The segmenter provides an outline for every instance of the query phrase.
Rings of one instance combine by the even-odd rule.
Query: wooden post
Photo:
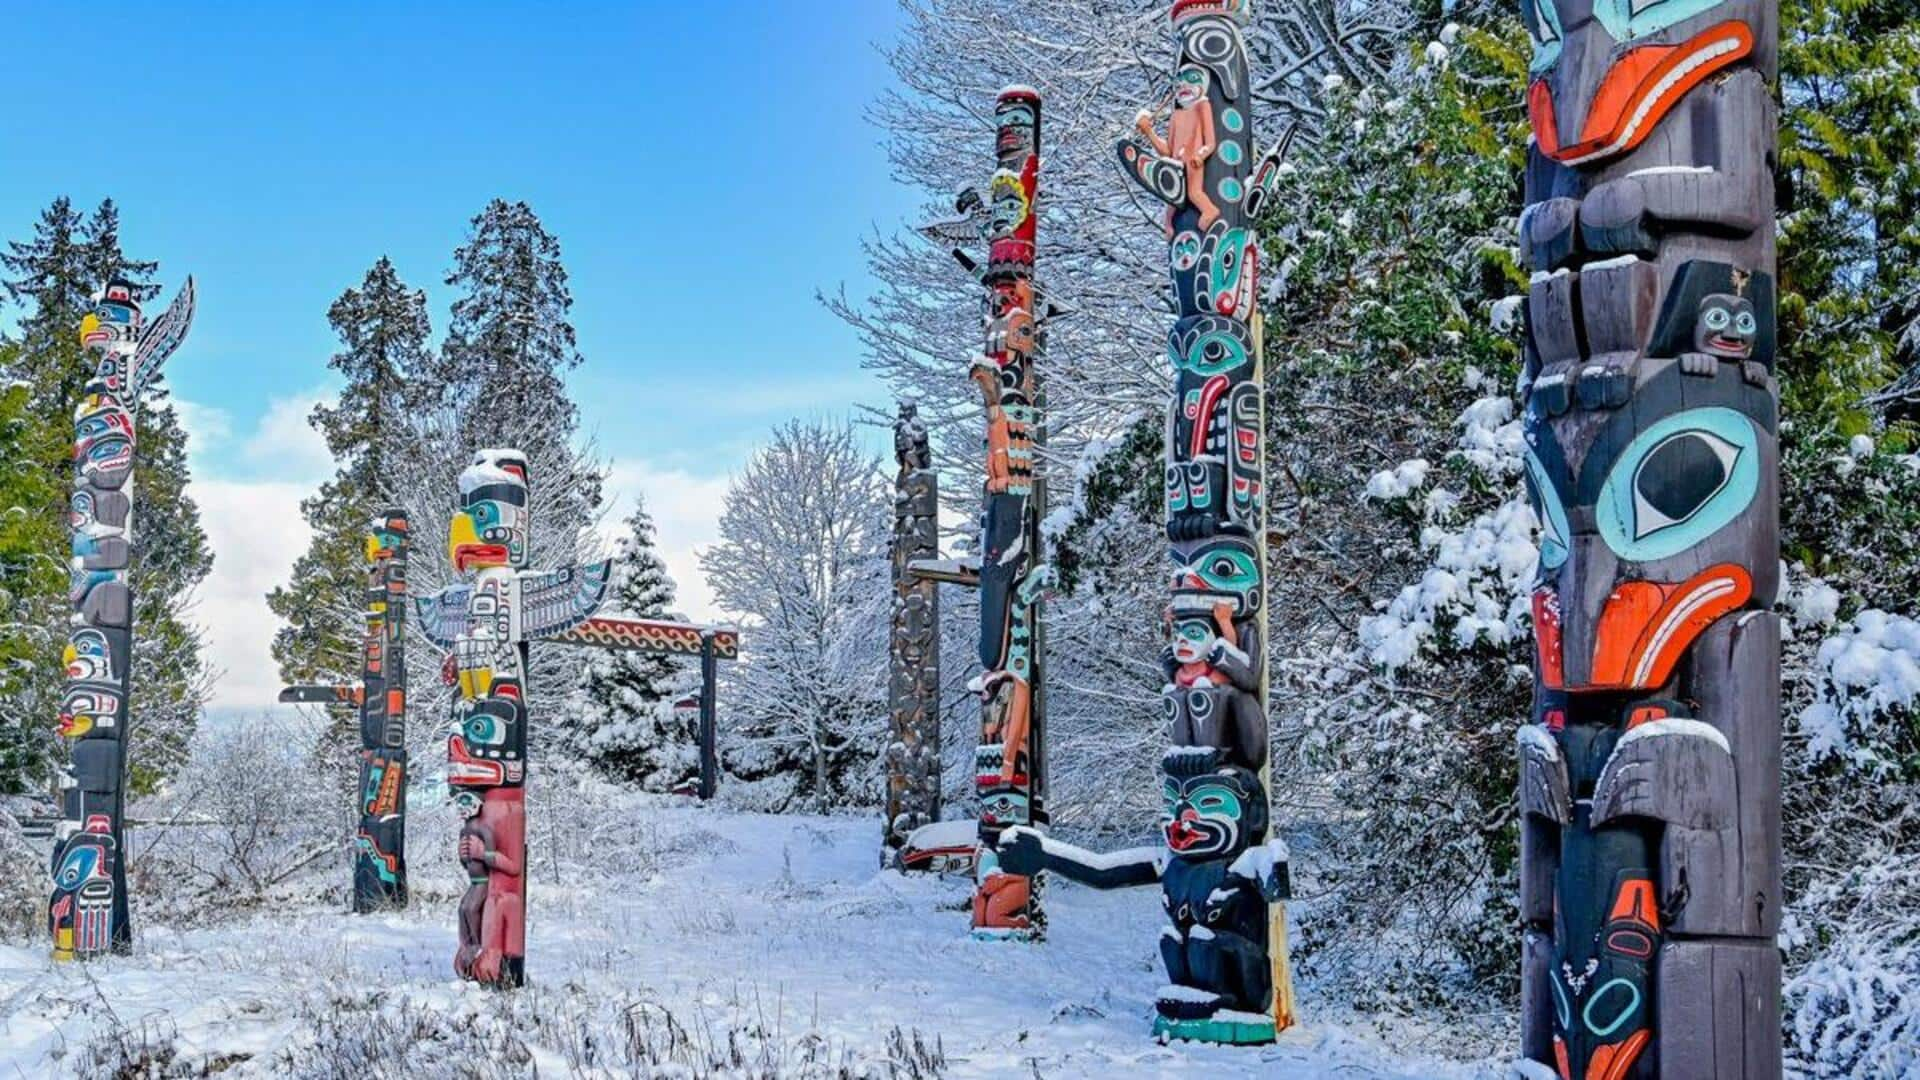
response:
[[[713,633],[702,632],[700,642],[702,684],[700,703],[699,753],[700,765],[699,797],[703,800],[711,800],[717,789],[718,765],[717,759],[716,694],[717,672]]]

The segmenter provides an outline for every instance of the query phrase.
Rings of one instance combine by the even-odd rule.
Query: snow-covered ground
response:
[[[629,795],[587,814],[550,812],[543,836],[536,792],[534,843],[568,854],[534,863],[527,988],[511,993],[482,990],[450,977],[456,879],[446,821],[423,815],[410,845],[417,898],[405,913],[360,918],[335,909],[327,870],[298,893],[247,913],[200,919],[190,928],[151,917],[139,923],[132,957],[55,967],[37,941],[0,945],[0,1076],[111,1075],[126,1062],[144,1062],[143,1076],[620,1076],[644,1074],[791,1076],[1268,1076],[1359,1078],[1483,1078],[1499,1071],[1402,1056],[1373,1036],[1313,1021],[1311,989],[1301,1002],[1308,1021],[1269,1048],[1159,1047],[1148,1036],[1152,995],[1163,980],[1153,949],[1161,918],[1155,891],[1103,894],[1064,884],[1048,889],[1051,935],[1042,946],[967,940],[963,884],[875,869],[876,822],[864,817],[766,816]]]

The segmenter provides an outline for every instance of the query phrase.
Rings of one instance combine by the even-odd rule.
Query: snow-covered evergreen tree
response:
[[[468,241],[456,250],[447,283],[457,289],[445,343],[407,383],[401,456],[387,465],[391,497],[409,512],[415,550],[424,553],[409,569],[414,593],[431,593],[446,583],[452,571],[435,553],[444,552],[450,515],[457,502],[457,478],[479,448],[514,447],[528,455],[533,523],[528,566],[539,570],[600,557],[593,530],[598,521],[605,470],[590,444],[578,436],[578,413],[562,377],[581,362],[571,321],[571,300],[559,245],[528,205],[495,199],[471,220]],[[592,649],[535,643],[531,650],[532,753],[537,756],[562,747],[569,709],[579,702]],[[448,715],[448,689],[429,677],[412,679],[413,714],[437,722]],[[436,656],[431,645],[416,637],[418,658]],[[410,733],[433,734],[435,722],[412,724]],[[423,753],[439,753],[423,743]]]
[[[187,487],[190,478],[184,430],[167,396],[163,373],[151,382],[138,411],[139,450],[136,462],[131,586],[135,600],[134,696],[129,705],[131,789],[139,795],[179,766],[208,694],[211,677],[200,655],[201,633],[191,620],[192,594],[211,568],[213,555]],[[72,414],[98,359],[81,347],[76,331],[96,292],[116,275],[133,280],[141,300],[152,300],[160,288],[148,282],[158,264],[127,257],[120,246],[118,210],[109,199],[85,215],[62,196],[43,211],[29,239],[10,241],[0,263],[8,276],[0,283],[9,301],[21,307],[17,354],[8,374],[28,387],[25,421],[40,430],[26,441],[38,451],[31,464],[57,480],[52,497],[29,511],[55,533],[64,535],[71,475]],[[63,560],[49,558],[35,587],[20,599],[45,649],[6,697],[7,712],[22,719],[24,782],[44,780],[57,749],[50,719],[56,715],[65,675],[58,658],[68,632]]]
[[[363,547],[367,523],[390,496],[388,465],[403,453],[400,414],[415,391],[412,381],[428,362],[430,329],[424,292],[404,284],[390,260],[383,256],[368,270],[359,286],[345,290],[329,309],[328,318],[342,346],[327,362],[346,382],[334,404],[317,406],[309,422],[323,434],[338,464],[335,475],[300,505],[314,536],[294,565],[289,581],[267,595],[268,607],[286,623],[276,634],[272,648],[284,682],[353,685],[361,678],[366,570]]]
[[[604,773],[652,791],[669,791],[698,773],[697,719],[678,703],[700,689],[698,662],[665,655],[607,651],[591,654],[583,704],[565,728],[565,738]],[[656,549],[655,527],[640,492],[634,492],[634,507],[626,519],[615,557],[615,583],[605,613],[655,619],[671,619],[676,587]]]
[[[739,663],[725,665],[719,752],[730,777],[722,789],[745,782],[747,800],[779,810],[804,799],[816,806],[877,803],[886,730],[885,660],[891,598],[887,550],[891,521],[890,492],[876,457],[863,449],[851,424],[793,421],[778,427],[729,488],[721,518],[719,544],[701,554],[701,565],[719,605],[743,624],[743,652]]]

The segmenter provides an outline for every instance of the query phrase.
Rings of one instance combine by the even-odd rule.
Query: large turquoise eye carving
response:
[[[1711,406],[1675,414],[1642,431],[1613,465],[1595,503],[1598,529],[1608,546],[1624,560],[1649,561],[1670,557],[1696,545],[1738,517],[1753,501],[1759,482],[1758,434],[1752,422],[1737,410]]]
[[[1565,563],[1569,554],[1569,529],[1567,517],[1557,489],[1550,479],[1545,469],[1530,448],[1525,454],[1527,480],[1541,529],[1539,541],[1539,557],[1542,568],[1549,571],[1555,570]]]
[[[1521,0],[1523,17],[1533,40],[1533,53],[1530,65],[1530,73],[1538,75],[1552,68],[1559,58],[1562,48],[1562,33],[1556,8],[1556,0]]]

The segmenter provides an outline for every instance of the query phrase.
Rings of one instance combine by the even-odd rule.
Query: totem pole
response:
[[[1781,906],[1778,537],[1774,256],[1777,0],[1543,0],[1522,6],[1534,43],[1528,103],[1532,127],[1520,252],[1534,274],[1525,307],[1526,473],[1541,531],[1533,607],[1537,654],[1534,722],[1520,730],[1523,1057],[1566,1078],[1774,1078],[1781,1075],[1779,926]]]
[[[1166,527],[1173,569],[1166,627],[1164,702],[1175,744],[1162,756],[1165,847],[1098,855],[1019,829],[1001,839],[1001,864],[1020,873],[1039,866],[1100,888],[1160,883],[1171,924],[1160,940],[1170,984],[1158,993],[1154,1031],[1160,1038],[1229,1043],[1266,1043],[1293,1021],[1283,901],[1289,892],[1285,844],[1268,836],[1264,543],[1264,415],[1256,280],[1259,248],[1253,222],[1276,181],[1285,138],[1256,160],[1251,133],[1249,71],[1241,29],[1248,12],[1241,0],[1177,0],[1170,15],[1181,46],[1170,98],[1157,110],[1139,112],[1135,131],[1116,145],[1124,173],[1167,204],[1166,233],[1177,318],[1167,340],[1174,385],[1167,425]]]
[[[286,688],[278,695],[281,702],[355,706],[359,709],[361,745],[357,803],[359,820],[353,859],[352,911],[362,913],[406,906],[408,897],[405,870],[405,816],[408,773],[405,741],[406,671],[404,655],[408,524],[404,510],[390,507],[370,522],[364,550],[369,564],[362,683],[354,687],[305,685]]]
[[[1005,827],[1045,824],[1043,655],[1039,602],[1049,574],[1039,525],[1045,511],[1045,490],[1035,473],[1035,449],[1044,439],[1037,365],[1044,347],[1046,310],[1037,305],[1033,285],[1041,99],[1030,87],[1010,87],[1000,92],[995,107],[997,167],[985,198],[969,190],[956,203],[961,212],[982,215],[989,256],[983,271],[961,250],[954,254],[984,285],[985,352],[971,364],[970,376],[981,388],[986,414],[986,464],[978,568],[981,674],[969,684],[980,696],[982,732],[976,755],[976,786],[979,798],[979,851],[971,933],[980,938],[1038,939],[1045,931],[1034,876],[1009,873],[998,864],[994,846]]]
[[[458,688],[449,748],[448,784],[468,823],[461,830],[457,852],[471,883],[460,905],[455,972],[463,978],[499,986],[521,986],[525,980],[526,857],[524,800],[529,716],[527,696],[528,643],[545,639],[606,648],[700,654],[703,662],[703,789],[710,794],[714,661],[723,653],[737,655],[738,635],[703,627],[654,621],[592,617],[605,599],[611,579],[611,560],[541,572],[526,570],[531,534],[528,462],[517,449],[482,449],[458,479],[460,503],[449,532],[449,558],[461,580],[430,596],[414,598],[424,635],[453,654],[447,672]]]
[[[79,330],[83,344],[100,355],[75,414],[74,458],[78,480],[70,501],[72,630],[63,657],[68,680],[59,717],[59,732],[73,741],[70,760],[60,779],[60,817],[55,829],[49,924],[55,960],[82,959],[131,948],[132,936],[123,856],[126,762],[130,725],[133,602],[129,581],[133,533],[132,513],[137,411],[141,393],[188,332],[194,312],[194,289],[191,277],[163,316],[143,329],[136,287],[119,277],[110,282]]]
[[[937,583],[912,574],[913,561],[937,556],[938,494],[926,428],[918,419],[915,405],[902,403],[895,425],[895,453],[898,464],[891,557],[894,593],[890,642],[890,705],[894,733],[886,753],[888,784],[882,862],[894,864],[912,832],[940,818],[939,620]]]

